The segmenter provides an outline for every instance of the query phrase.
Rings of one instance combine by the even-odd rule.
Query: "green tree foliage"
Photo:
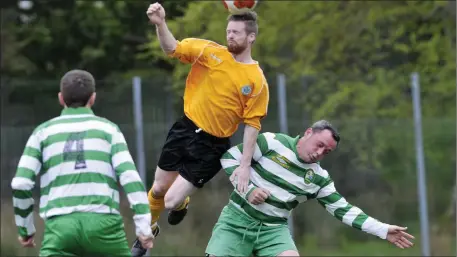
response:
[[[160,66],[167,70],[163,63],[152,63],[136,57],[144,50],[138,47],[147,42],[146,32],[154,28],[149,23],[145,13],[150,2],[146,1],[117,1],[113,0],[99,1],[91,1],[75,0],[59,1],[53,0],[43,1],[33,0],[30,9],[21,9],[17,1],[11,1],[2,12],[2,42],[7,43],[2,45],[2,71],[4,75],[52,79],[57,78],[70,69],[81,68],[89,70],[99,79],[115,74],[124,73],[133,69],[150,69],[154,66]],[[169,12],[170,17],[182,15],[182,9],[187,3],[167,2],[165,6]]]
[[[427,169],[431,180],[431,191],[442,199],[434,202],[431,208],[437,211],[443,210],[448,202],[453,179],[449,179],[455,166],[455,69],[456,48],[455,1],[349,1],[337,2],[315,1],[260,1],[256,10],[259,15],[260,30],[253,52],[254,58],[260,62],[266,72],[284,72],[288,75],[289,86],[299,87],[302,76],[313,77],[313,82],[302,96],[290,96],[292,101],[301,101],[304,111],[308,112],[313,120],[323,118],[337,121],[343,136],[343,148],[338,154],[338,158],[347,159],[348,167],[336,167],[342,171],[356,167],[361,170],[380,171],[384,178],[389,179],[393,193],[402,192],[402,185],[415,183],[415,156],[410,83],[411,72],[418,72],[420,79]],[[188,37],[199,37],[225,44],[226,19],[228,14],[220,2],[203,1],[191,3],[183,17],[168,21],[170,29],[178,40]],[[175,88],[182,90],[189,66],[167,58],[161,51],[155,33],[151,30],[149,48],[151,54],[174,65]],[[406,206],[401,201],[392,209],[417,208],[414,206]],[[415,192],[409,192],[409,202],[416,197]],[[276,81],[269,81],[272,88]]]

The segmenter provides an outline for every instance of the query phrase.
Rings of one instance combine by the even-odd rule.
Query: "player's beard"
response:
[[[248,44],[247,39],[245,39],[242,44],[239,44],[234,41],[232,43],[228,43],[228,51],[236,55],[237,55],[243,52],[248,46]]]

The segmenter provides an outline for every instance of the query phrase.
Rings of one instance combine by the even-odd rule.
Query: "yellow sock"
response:
[[[151,188],[148,194],[149,205],[150,211],[152,216],[151,223],[152,224],[156,223],[159,219],[161,212],[165,209],[164,198],[164,197],[155,196],[151,186]]]
[[[186,207],[190,200],[190,199],[189,195],[187,198],[186,196],[186,199],[182,202],[180,206],[178,206],[175,210],[179,211],[180,210],[184,209]]]

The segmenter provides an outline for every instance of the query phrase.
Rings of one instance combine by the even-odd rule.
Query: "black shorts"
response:
[[[159,168],[165,171],[178,171],[181,176],[198,188],[202,188],[204,184],[213,178],[221,169],[220,159],[225,152],[231,147],[230,142],[230,138],[218,138],[200,130],[188,117],[184,116],[176,121],[169,131],[167,138],[162,150],[158,163]]]

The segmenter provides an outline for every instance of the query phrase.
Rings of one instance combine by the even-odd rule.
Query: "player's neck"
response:
[[[255,63],[255,62],[252,58],[251,53],[249,49],[246,49],[246,50],[239,54],[232,54],[234,58],[237,62],[249,64]]]

